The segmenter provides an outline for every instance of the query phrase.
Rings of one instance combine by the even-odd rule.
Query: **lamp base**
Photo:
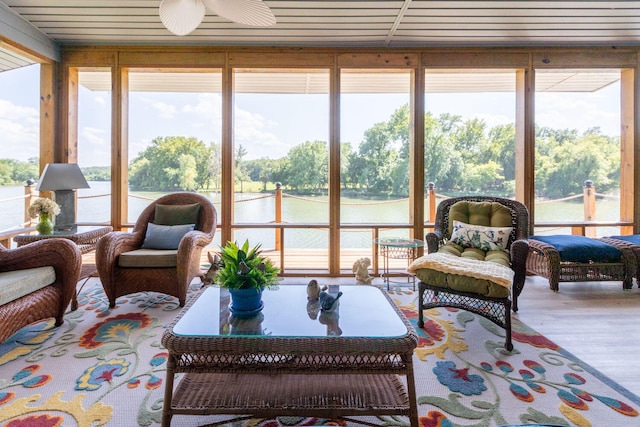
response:
[[[54,190],[54,198],[60,209],[60,213],[55,218],[54,231],[58,232],[63,231],[73,231],[77,230],[77,225],[75,219],[76,208],[75,203],[76,199],[75,194],[75,190]]]

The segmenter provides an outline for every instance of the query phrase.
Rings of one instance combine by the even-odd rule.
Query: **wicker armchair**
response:
[[[211,201],[200,194],[189,192],[175,192],[157,199],[142,212],[137,220],[132,232],[112,232],[100,239],[96,251],[96,264],[100,278],[111,307],[115,306],[117,297],[136,292],[147,291],[159,292],[177,297],[181,307],[185,304],[188,286],[194,278],[201,275],[201,250],[212,242],[217,224],[216,210]],[[197,203],[200,207],[195,229],[185,234],[181,239],[177,251],[158,251],[148,250],[143,254],[146,258],[155,256],[174,259],[170,262],[138,267],[124,266],[119,261],[122,254],[140,250],[144,242],[148,224],[155,221],[156,205],[187,205]]]
[[[32,269],[39,267],[52,266],[55,272],[55,281],[50,284],[21,297],[15,299],[0,306],[0,342],[2,342],[21,328],[35,322],[49,318],[55,318],[55,325],[60,326],[63,322],[63,316],[72,297],[75,293],[82,262],[82,257],[80,251],[76,245],[68,240],[60,238],[53,238],[35,242],[13,249],[7,249],[0,245],[0,273]]]
[[[419,281],[419,311],[418,327],[424,327],[423,310],[435,307],[453,307],[473,312],[492,321],[506,330],[506,339],[505,348],[510,351],[513,347],[511,337],[511,310],[518,311],[517,299],[523,289],[526,276],[526,259],[529,250],[527,240],[529,229],[529,216],[527,208],[521,203],[513,200],[501,198],[484,196],[466,196],[445,199],[438,205],[434,227],[434,231],[426,235],[426,242],[428,253],[436,253],[451,236],[450,220],[449,216],[451,207],[460,201],[479,202],[497,202],[511,210],[511,221],[512,231],[507,244],[510,257],[510,266],[514,273],[513,283],[509,297],[501,298],[493,297],[471,292],[464,292],[446,287],[439,286]]]

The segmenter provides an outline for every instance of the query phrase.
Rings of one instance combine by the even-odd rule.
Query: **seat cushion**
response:
[[[558,252],[562,262],[575,262],[579,263],[598,262],[619,262],[622,255],[620,251],[613,246],[596,239],[583,236],[573,235],[550,235],[538,236],[534,235],[529,237],[529,239],[541,241],[554,247]]]
[[[143,249],[139,249],[133,251],[125,252],[119,255],[118,260],[118,266],[126,268],[169,268],[177,266],[177,250],[165,250]]]
[[[510,294],[510,286],[513,274],[508,265],[506,266],[501,262],[495,262],[478,260],[473,257],[466,257],[456,256],[446,251],[441,251],[437,254],[426,255],[413,261],[407,270],[414,274],[422,281],[431,285],[464,292],[473,293],[496,298],[507,298]],[[503,255],[494,254],[498,259],[502,259],[506,253],[502,252]],[[460,263],[456,263],[455,259],[461,259]],[[446,263],[442,266],[436,265],[442,262]],[[482,264],[487,264],[486,268]]]
[[[439,249],[438,252],[445,253],[452,255],[463,257],[468,259],[472,259],[497,263],[506,267],[510,267],[510,256],[508,251],[485,251],[475,248],[465,248],[452,242],[448,242]]]
[[[56,278],[55,274],[55,270],[51,265],[42,267],[5,272],[0,273],[0,305],[3,305],[29,294],[45,287],[55,282]]]
[[[508,207],[496,202],[484,202],[460,201],[451,206],[449,212],[449,235],[453,234],[453,221],[459,221],[466,224],[478,225],[488,227],[512,227],[512,212]]]

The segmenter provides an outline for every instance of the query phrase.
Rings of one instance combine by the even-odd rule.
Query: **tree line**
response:
[[[515,125],[509,124],[490,127],[481,119],[464,119],[460,116],[445,113],[437,117],[428,112],[425,116],[424,183],[433,182],[440,193],[453,194],[485,193],[512,196],[515,188]],[[535,165],[535,188],[538,195],[551,198],[558,198],[581,193],[585,180],[592,180],[600,193],[619,187],[620,171],[620,153],[619,138],[603,135],[597,126],[581,133],[573,129],[555,129],[536,126]],[[388,121],[375,124],[365,131],[363,138],[357,145],[345,141],[340,148],[340,180],[343,194],[358,197],[407,197],[409,193],[410,135],[410,112],[407,104],[394,111]],[[194,137],[156,137],[148,147],[130,162],[129,185],[135,191],[220,190],[221,163],[219,143],[206,144]],[[234,151],[236,190],[243,191],[244,185],[250,182],[257,183],[266,191],[269,185],[280,181],[286,190],[303,194],[326,194],[328,187],[328,150],[327,141],[304,141],[291,148],[287,155],[279,159],[263,158],[246,161],[247,150],[240,144]],[[0,159],[0,185],[17,184],[38,176],[38,160],[31,158],[28,162]],[[88,180],[109,180],[109,167],[82,168]]]

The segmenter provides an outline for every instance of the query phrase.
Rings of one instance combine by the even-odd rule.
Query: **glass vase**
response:
[[[36,225],[36,229],[40,235],[44,235],[51,234],[53,230],[54,226],[48,214],[44,213],[39,213],[39,221]]]

